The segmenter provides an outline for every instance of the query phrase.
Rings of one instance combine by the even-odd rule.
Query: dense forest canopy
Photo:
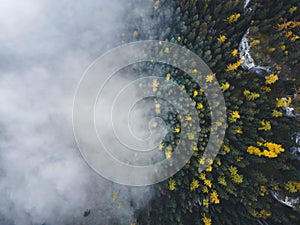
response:
[[[300,69],[299,59],[300,55],[300,8],[299,1],[257,0],[250,1],[232,0],[228,1],[206,0],[183,0],[179,1],[157,0],[154,5],[153,17],[159,21],[156,31],[147,31],[138,26],[133,32],[133,40],[146,40],[150,38],[171,42],[186,47],[201,57],[214,73],[206,76],[206,82],[212,82],[214,77],[218,80],[226,102],[228,120],[225,138],[218,156],[214,159],[202,157],[210,132],[210,123],[209,108],[203,90],[185,73],[170,66],[161,66],[163,77],[180,85],[188,93],[195,103],[199,116],[199,120],[203,128],[192,158],[188,164],[170,179],[152,186],[156,193],[154,198],[142,209],[136,212],[137,224],[149,225],[184,224],[222,224],[226,225],[243,224],[300,224],[299,198],[300,188],[300,165],[295,152],[299,143],[299,116],[295,115],[299,113]],[[172,151],[177,145],[176,138],[180,132],[178,114],[164,110],[165,102],[157,100],[153,114],[161,116],[174,130],[161,144],[160,149],[166,157],[171,157]],[[159,85],[155,79],[152,84],[153,92],[157,92]],[[210,165],[202,172],[197,169],[206,162]],[[168,54],[167,50],[162,54]]]

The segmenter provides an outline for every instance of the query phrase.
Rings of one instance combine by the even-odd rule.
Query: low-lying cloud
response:
[[[82,158],[76,146],[72,131],[72,123],[71,119],[73,98],[77,83],[87,67],[95,58],[122,41],[122,33],[127,25],[124,18],[132,12],[133,16],[141,12],[145,13],[144,5],[151,9],[152,1],[140,5],[142,1],[102,0],[73,1],[69,0],[47,0],[43,1],[35,0],[22,1],[12,0],[0,0],[0,153],[0,224],[8,224],[25,225],[34,224],[80,224],[84,223],[97,224],[108,224],[115,218],[120,217],[131,222],[134,210],[149,199],[149,188],[127,188],[112,183],[98,176],[90,169]],[[90,216],[83,218],[83,211],[91,209]],[[113,193],[118,193],[118,197],[113,201]]]

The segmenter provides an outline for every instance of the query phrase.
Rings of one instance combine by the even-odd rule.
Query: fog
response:
[[[151,192],[149,188],[131,188],[114,184],[106,180],[93,172],[80,155],[75,142],[72,130],[72,103],[77,84],[89,64],[106,51],[123,42],[129,40],[134,24],[128,25],[128,17],[139,18],[143,12],[146,17],[153,7],[153,1],[121,0],[89,0],[85,1],[73,0],[28,0],[24,1],[10,0],[0,0],[0,150],[0,224],[8,225],[47,224],[109,224],[112,218],[121,218],[125,222],[134,223],[133,214],[135,209],[140,207],[151,198]],[[83,212],[89,209],[92,211],[88,217],[83,217]],[[114,194],[118,193],[117,199],[113,199]],[[123,34],[127,30],[129,34]]]

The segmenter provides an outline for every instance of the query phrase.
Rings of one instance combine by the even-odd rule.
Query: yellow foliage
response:
[[[158,149],[161,150],[162,150],[164,146],[162,142],[160,142],[158,146]]]
[[[256,99],[260,97],[260,94],[255,92],[250,92],[252,93],[248,96],[247,97],[248,100],[251,101]]]
[[[259,44],[260,44],[260,40],[253,40],[250,44],[251,46],[255,46]]]
[[[228,153],[230,152],[230,150],[229,146],[228,146],[224,144],[223,147],[225,152]]]
[[[267,84],[273,84],[278,80],[278,76],[274,74],[270,74],[270,75],[265,77],[266,81],[264,82]]]
[[[265,142],[263,146],[267,148],[269,151],[270,152],[274,153],[276,156],[281,153],[284,152],[284,147],[283,149],[282,145],[270,142]]]
[[[136,39],[138,37],[139,33],[136,29],[133,33],[133,35]]]
[[[203,204],[207,209],[209,205],[209,199],[208,198],[204,198],[203,200]]]
[[[294,42],[300,38],[300,36],[294,34],[291,38],[290,38],[292,42]]]
[[[266,210],[263,209],[259,211],[253,210],[253,212],[251,213],[253,217],[262,219],[266,219],[271,216],[271,213],[266,211]]]
[[[194,99],[197,95],[198,97],[198,91],[196,90],[194,90],[193,95]]]
[[[243,182],[243,175],[237,174],[235,175],[234,175],[231,177],[234,183],[235,183],[239,184]]]
[[[272,189],[276,191],[282,190],[278,187],[280,186],[274,186]]]
[[[227,186],[227,182],[226,181],[225,176],[222,176],[218,177],[218,183],[224,186]]]
[[[224,43],[227,39],[228,38],[224,35],[220,35],[217,39],[219,43]]]
[[[153,7],[154,7],[154,10],[157,10],[159,8],[160,4],[160,0],[156,0],[156,1]]]
[[[167,49],[166,47],[164,51],[167,55],[170,51],[170,50],[167,46]]]
[[[276,98],[276,107],[285,107],[290,105],[292,101],[291,97],[287,97],[289,98]]]
[[[158,79],[154,79],[152,83],[152,86],[153,92],[157,92],[159,84],[160,83],[156,80]]]
[[[207,172],[211,172],[213,168],[211,165],[207,167],[206,170]]]
[[[216,126],[220,127],[221,125],[222,127],[222,122],[221,121],[217,121],[216,124]]]
[[[205,193],[209,193],[209,190],[207,186],[203,186],[202,192]]]
[[[231,53],[233,57],[236,57],[238,54],[238,49],[234,49]]]
[[[171,190],[172,191],[176,189],[176,183],[175,179],[173,179],[171,178],[168,183],[169,190]]]
[[[292,14],[299,8],[297,6],[293,6],[289,9],[289,13]]]
[[[237,69],[241,64],[242,66],[242,60],[240,60],[235,63],[227,65],[227,67],[226,71],[228,72],[229,71],[233,71]]]
[[[230,114],[229,121],[232,122],[236,122],[236,120],[240,118],[239,112],[237,111],[232,111]]]
[[[245,96],[250,95],[251,92],[249,91],[251,90],[245,89],[243,93],[244,95]]]
[[[172,154],[172,151],[168,150],[165,152],[165,156],[167,159],[171,158]]]
[[[254,146],[250,146],[247,148],[247,152],[250,154],[252,154],[256,155],[261,156],[261,152],[260,149]]]
[[[185,119],[187,121],[191,121],[192,119],[192,117],[190,116],[186,116]]]
[[[115,191],[113,195],[113,198],[112,198],[114,202],[118,197],[119,191]]]
[[[227,18],[227,19],[230,24],[237,21],[241,15],[239,14],[241,13],[235,13],[237,14],[233,14]]]
[[[263,91],[268,93],[271,92],[271,88],[267,86],[262,86],[260,89]]]
[[[241,118],[240,117],[239,112],[237,111],[233,111],[231,114],[232,118],[237,119]]]
[[[206,179],[206,175],[203,171],[203,173],[201,173],[200,172],[199,177],[201,180],[205,180]]]
[[[272,49],[272,47],[270,48],[269,49],[270,52],[273,52],[277,49],[273,47]]]
[[[284,148],[279,144],[274,143],[270,142],[267,142],[263,143],[257,143],[261,146],[267,148],[262,151],[258,148],[253,146],[249,146],[247,149],[247,151],[249,154],[253,154],[259,156],[264,156],[270,158],[277,158],[280,153],[284,152]]]
[[[155,110],[156,114],[160,114],[161,113],[160,108],[156,108]]]
[[[267,189],[266,186],[263,185],[259,187],[261,188],[260,189],[262,193],[265,193],[269,191]]]
[[[245,89],[243,93],[247,100],[251,101],[256,99],[260,97],[260,94],[255,92],[251,92],[250,90],[246,89]]]
[[[192,191],[196,190],[199,186],[199,181],[194,179],[191,183],[190,186],[190,191]]]
[[[203,109],[203,107],[204,107],[202,103],[198,103],[197,105],[197,109]]]
[[[267,121],[264,120],[260,121],[260,123],[262,127],[258,128],[258,130],[262,130],[267,131],[271,130],[271,125],[270,121]]]
[[[300,192],[300,182],[298,181],[288,181],[285,185],[285,189],[291,193],[293,193]]]
[[[169,72],[166,76],[166,80],[170,80],[171,76],[171,74]]]
[[[222,84],[221,87],[221,91],[223,92],[229,89],[230,85],[228,82],[226,82]]]
[[[287,29],[290,25],[291,21],[287,22],[289,23],[278,24],[277,27],[279,31],[284,30],[282,29]]]
[[[193,69],[192,72],[194,74],[195,74],[199,71],[197,69]]]
[[[242,158],[241,156],[236,159],[237,162],[241,162],[243,160],[243,156]]]
[[[287,33],[286,31],[285,37],[289,38],[290,37],[294,34],[293,33],[292,31],[288,31]]]
[[[238,171],[237,167],[231,166],[230,165],[228,169],[231,175],[234,175],[238,173]]]
[[[206,78],[206,82],[211,83],[213,80],[216,74],[215,73],[213,74],[207,75]]]
[[[280,117],[284,114],[283,113],[275,109],[274,109],[272,113],[273,116],[276,117]]]
[[[290,25],[290,29],[291,27],[292,29],[297,27],[300,26],[300,22],[295,21],[291,21]]]
[[[174,130],[175,133],[179,133],[180,132],[180,128],[178,127],[177,126]]]
[[[206,186],[210,188],[212,187],[212,183],[211,180],[207,179],[203,179],[205,180],[203,181]]]
[[[202,165],[205,163],[205,159],[202,157],[201,156],[198,160],[198,162],[201,166]]]
[[[230,173],[230,176],[233,182],[239,184],[243,182],[243,175],[238,174],[238,170],[237,167],[233,166],[230,166],[228,169]]]
[[[241,129],[237,129],[233,131],[238,134],[243,134],[243,131]]]
[[[218,194],[214,189],[213,191],[210,195],[210,202],[215,204],[219,204],[220,202]]]
[[[281,45],[280,47],[282,51],[285,51],[286,49],[286,45]]]
[[[203,220],[204,225],[211,225],[212,221],[212,219],[207,217],[204,215],[202,218],[202,222]]]
[[[289,21],[287,22],[286,22],[282,24],[278,24],[277,28],[278,28],[279,31],[281,31],[285,29],[291,28],[292,29],[298,26],[300,26],[300,22],[294,21]]]

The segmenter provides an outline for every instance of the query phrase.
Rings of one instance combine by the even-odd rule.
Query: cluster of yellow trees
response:
[[[298,181],[288,181],[285,185],[285,189],[291,193],[293,193],[300,192],[300,182]]]
[[[285,33],[285,37],[290,39],[293,43],[294,42],[300,38],[300,36],[296,34],[294,34],[292,29],[296,28],[296,27],[300,26],[300,22],[296,21],[290,21],[280,24],[278,24],[278,29],[279,31],[283,31]],[[295,11],[297,10],[297,7],[292,8],[290,10],[294,12]]]
[[[234,71],[235,70],[240,66],[241,66],[243,61],[241,60],[239,60],[235,63],[227,65],[227,67],[226,72],[230,71]]]
[[[245,89],[243,93],[243,94],[249,102],[250,101],[251,101],[256,99],[260,97],[260,94],[255,92],[251,92],[250,90],[246,89]]]
[[[252,215],[253,216],[256,218],[265,219],[266,219],[271,216],[271,213],[266,211],[267,210],[261,209],[263,210],[253,210]]]
[[[259,157],[264,156],[270,158],[277,158],[280,153],[284,152],[284,148],[279,144],[274,143],[270,142],[266,142],[264,143],[258,142],[258,145],[262,147],[264,147],[264,149],[262,150],[259,148],[254,146],[250,146],[247,148],[247,152],[250,154],[253,154],[259,156]]]

